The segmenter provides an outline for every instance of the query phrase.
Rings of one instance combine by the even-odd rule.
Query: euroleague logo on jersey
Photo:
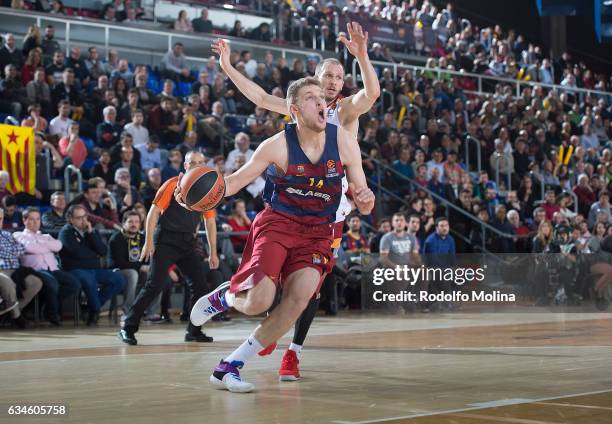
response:
[[[327,177],[334,177],[339,175],[336,169],[336,163],[335,161],[330,159],[331,160],[327,160],[326,164],[327,170]]]

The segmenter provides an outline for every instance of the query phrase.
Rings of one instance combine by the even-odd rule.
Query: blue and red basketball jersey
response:
[[[342,180],[344,173],[338,149],[337,136],[337,126],[328,123],[325,132],[326,136],[324,151],[318,162],[313,164],[304,153],[299,143],[296,130],[296,124],[286,124],[285,131],[288,153],[288,166],[285,175],[273,165],[268,168],[266,174],[266,187],[264,191],[264,199],[275,211],[298,218],[299,222],[313,225],[333,223],[336,219],[336,215],[342,194]]]

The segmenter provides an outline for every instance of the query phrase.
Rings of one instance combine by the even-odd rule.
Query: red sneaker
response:
[[[300,374],[298,366],[299,362],[296,352],[288,349],[284,354],[281,362],[281,366],[279,370],[279,381],[296,381],[300,378]]]
[[[278,343],[274,342],[259,352],[258,353],[259,356],[266,356],[271,354],[277,348],[277,344]]]

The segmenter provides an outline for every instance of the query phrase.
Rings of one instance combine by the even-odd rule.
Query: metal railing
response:
[[[165,29],[151,29],[93,20],[85,18],[59,17],[55,15],[33,12],[24,12],[10,9],[0,8],[0,16],[12,16],[30,19],[40,27],[43,20],[64,25],[65,34],[64,41],[68,51],[71,45],[80,41],[71,37],[71,30],[73,26],[104,29],[104,37],[96,43],[87,42],[86,45],[98,45],[103,43],[106,53],[111,47],[111,38],[116,31],[121,33],[115,35],[116,40],[119,36],[125,37],[125,32],[137,34],[165,37],[168,50],[172,48],[176,41],[189,40],[208,43],[209,46],[219,36],[211,34],[203,34],[197,35]],[[247,49],[258,48],[275,52],[279,52],[282,58],[286,58],[287,54],[305,57],[315,55],[322,61],[322,56],[318,51],[303,50],[278,46],[268,43],[263,43],[245,39],[223,36],[238,48]],[[119,50],[143,54],[143,49],[135,44],[132,48],[126,46],[119,48]],[[208,58],[192,56],[185,56],[186,60],[198,63],[206,63]],[[162,56],[166,53],[151,51],[145,53],[155,56]]]
[[[481,161],[482,154],[481,149],[482,151],[481,145],[479,140],[469,135],[466,136],[465,153],[465,158],[466,168],[469,173],[470,171],[470,150],[469,152],[470,143],[474,143],[476,147],[477,155],[477,171],[479,174],[482,170],[482,159]]]
[[[390,108],[395,108],[395,97],[392,92],[388,91],[386,88],[382,88],[380,97],[379,98],[379,112],[380,116],[384,115],[385,111],[384,107],[385,105],[385,100],[384,96],[387,95],[390,97]]]
[[[399,202],[405,206],[409,206],[409,203],[403,198],[392,191],[384,187],[378,182],[368,178],[367,180],[369,184],[377,186],[377,202],[381,196],[381,192],[387,196],[392,198]],[[500,262],[506,263],[502,258],[500,258],[494,253],[490,251],[486,248],[485,241],[485,229],[481,228],[483,244],[480,248],[483,253],[491,256]],[[469,245],[473,245],[473,243],[470,239],[460,232],[455,230],[451,227],[450,231],[454,237],[456,237],[460,239],[464,242]],[[436,194],[424,188],[422,188],[430,194]],[[446,209],[446,214],[448,218],[448,209]]]
[[[546,186],[545,182],[541,175],[536,174],[530,171],[529,175],[533,181],[535,177],[535,179],[539,182],[541,199],[535,202],[535,206],[539,206],[545,202]],[[571,190],[563,190],[563,192],[568,194],[572,197],[573,201],[574,212],[578,215],[579,209],[579,200],[577,195]]]
[[[493,94],[491,92],[482,90],[484,86],[483,82],[491,82],[494,87],[497,83],[501,83],[514,86],[514,95],[520,98],[522,86],[549,88],[555,92],[565,92],[583,95],[594,95],[599,96],[612,97],[612,92],[608,92],[596,90],[580,88],[572,88],[560,85],[543,83],[539,82],[518,80],[510,78],[500,77],[490,75],[473,73],[437,68],[432,68],[415,65],[402,64],[379,61],[370,61],[374,67],[389,68],[392,70],[395,80],[397,81],[400,70],[408,70],[417,73],[431,72],[436,74],[436,78],[440,79],[445,74],[458,77],[475,79],[477,83],[477,91],[472,93],[479,95]],[[352,68],[353,76],[357,76],[357,61],[354,61]]]
[[[495,162],[495,167],[496,185],[498,188],[501,187],[500,182],[500,173],[501,175],[500,167],[500,163],[503,158],[504,160],[504,155],[500,154],[499,152],[495,152],[494,156]],[[507,172],[506,175],[507,183],[506,187],[506,191],[510,191],[511,189],[511,172]]]
[[[449,201],[445,198],[430,190],[415,180],[400,173],[394,169],[382,163],[378,160],[363,152],[361,156],[375,163],[377,168],[377,174],[378,182],[370,181],[377,187],[377,202],[382,190],[385,194],[392,193],[391,197],[400,199],[406,204],[408,203],[400,196],[383,187],[380,180],[381,178],[380,169],[384,169],[385,171],[390,173],[405,181],[420,190],[422,190],[445,207],[447,212],[451,209],[461,215],[468,219],[475,224],[481,227],[484,235],[485,230],[493,233],[500,237],[508,239],[523,238],[531,237],[530,235],[520,236],[520,235],[504,233],[489,224],[482,221],[472,214],[466,211]],[[482,248],[484,252],[494,254],[487,250],[485,245],[486,237],[482,237]]]
[[[77,191],[80,191],[82,188],[82,182],[83,180],[81,170],[77,167],[73,165],[68,165],[64,171],[64,191],[65,197],[67,201],[69,200],[70,188],[70,179],[73,174],[77,174]]]
[[[564,193],[566,193],[570,195],[570,196],[573,199],[574,211],[577,215],[579,211],[578,204],[578,196],[572,191],[574,190],[570,190],[568,191],[564,191]]]

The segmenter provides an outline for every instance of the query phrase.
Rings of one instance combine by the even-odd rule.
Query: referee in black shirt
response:
[[[174,193],[179,177],[174,177],[165,182],[159,189],[147,216],[146,225],[146,238],[141,257],[143,262],[151,258],[148,276],[145,286],[141,289],[125,317],[123,327],[119,333],[119,337],[125,344],[136,345],[137,341],[134,335],[138,330],[140,321],[146,309],[162,290],[168,277],[168,268],[174,263],[190,281],[191,287],[192,303],[206,293],[202,263],[195,250],[197,233],[202,217],[204,218],[210,254],[209,263],[211,269],[217,269],[219,265],[216,242],[216,214],[214,210],[202,213],[188,210],[179,205],[174,198]],[[184,341],[213,342],[212,338],[205,335],[200,328],[189,323]],[[186,154],[184,166],[186,171],[198,166],[204,165],[204,154],[193,151]]]

